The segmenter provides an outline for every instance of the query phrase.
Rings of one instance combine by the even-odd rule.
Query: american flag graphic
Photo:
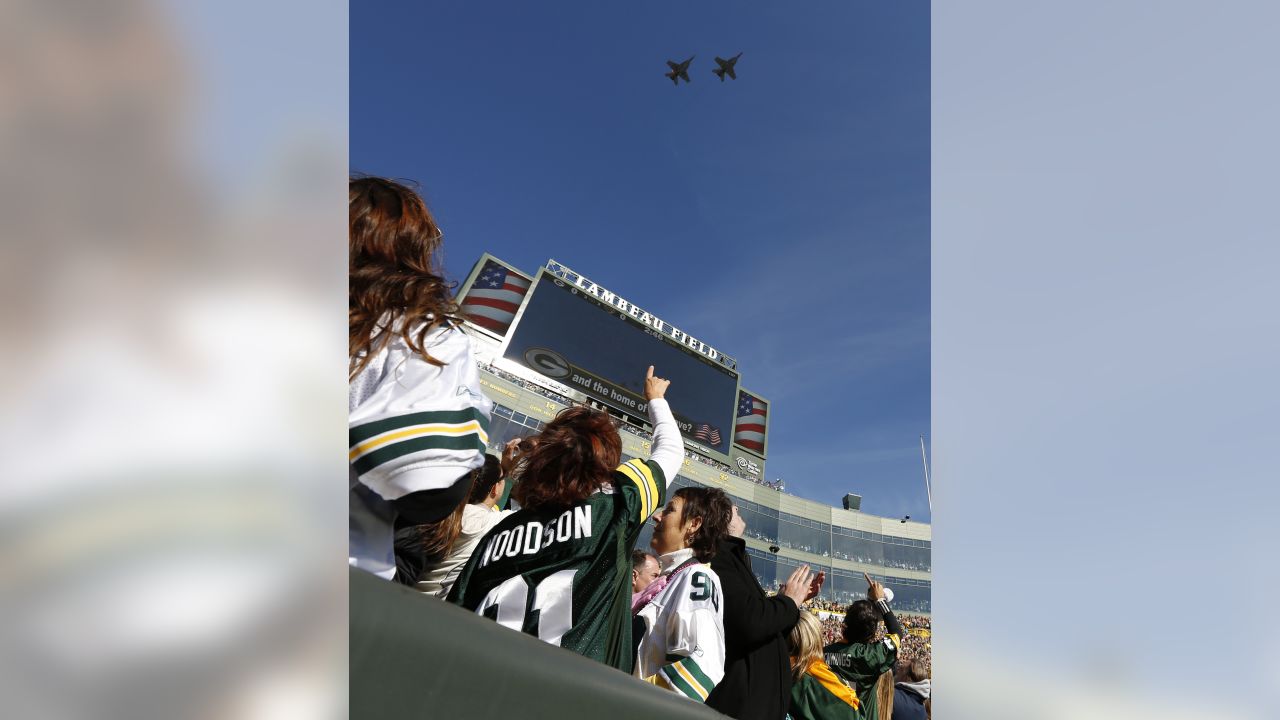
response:
[[[767,406],[766,402],[740,389],[734,433],[734,442],[742,447],[758,452],[763,453],[766,427]]]
[[[702,441],[714,446],[718,446],[722,439],[719,429],[706,423],[694,425],[694,438]]]
[[[491,259],[485,263],[475,281],[464,297],[460,306],[462,313],[467,319],[484,328],[504,336],[531,284],[531,280],[504,265]]]

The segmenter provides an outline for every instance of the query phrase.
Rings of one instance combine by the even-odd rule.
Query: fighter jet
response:
[[[664,75],[670,78],[675,85],[679,85],[679,79],[683,78],[686,83],[692,82],[689,77],[687,71],[696,54],[682,63],[678,63],[668,60],[667,63],[672,70]]]
[[[722,83],[726,74],[731,78],[736,80],[736,75],[733,67],[741,56],[742,52],[727,61],[719,57],[714,58],[719,67],[712,70],[720,79]]]

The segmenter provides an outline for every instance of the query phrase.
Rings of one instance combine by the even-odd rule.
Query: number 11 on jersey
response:
[[[491,590],[477,608],[476,613],[495,619],[501,625],[521,632],[527,623],[536,628],[536,635],[543,641],[559,646],[563,636],[572,626],[572,587],[576,569],[566,569],[547,576],[533,590],[533,602],[531,611],[528,606],[529,586],[523,576],[516,575]]]

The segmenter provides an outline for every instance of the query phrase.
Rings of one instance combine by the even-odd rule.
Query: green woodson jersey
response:
[[[665,502],[667,480],[657,462],[631,459],[612,473],[612,485],[569,507],[521,509],[494,526],[480,542],[449,593],[449,600],[499,623],[630,673],[634,662],[631,634],[630,591],[631,551],[646,520]]]

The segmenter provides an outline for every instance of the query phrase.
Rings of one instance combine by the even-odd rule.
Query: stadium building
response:
[[[686,459],[670,490],[686,486],[718,487],[732,496],[748,526],[745,538],[754,569],[764,587],[774,588],[802,563],[828,574],[822,597],[842,604],[865,597],[864,571],[893,590],[896,610],[930,614],[931,526],[861,513],[854,502],[838,508],[795,497],[764,481],[768,446],[769,401],[743,387],[735,359],[553,259],[531,275],[485,253],[460,288],[459,301],[474,337],[482,388],[495,405],[490,430],[490,449],[497,454],[507,440],[535,433],[568,404],[585,403],[605,409],[620,421],[624,457],[648,457],[650,429],[644,408],[643,379],[646,366],[654,364],[659,374],[672,380],[674,410],[686,444]],[[648,524],[638,543],[647,549],[653,524]]]

